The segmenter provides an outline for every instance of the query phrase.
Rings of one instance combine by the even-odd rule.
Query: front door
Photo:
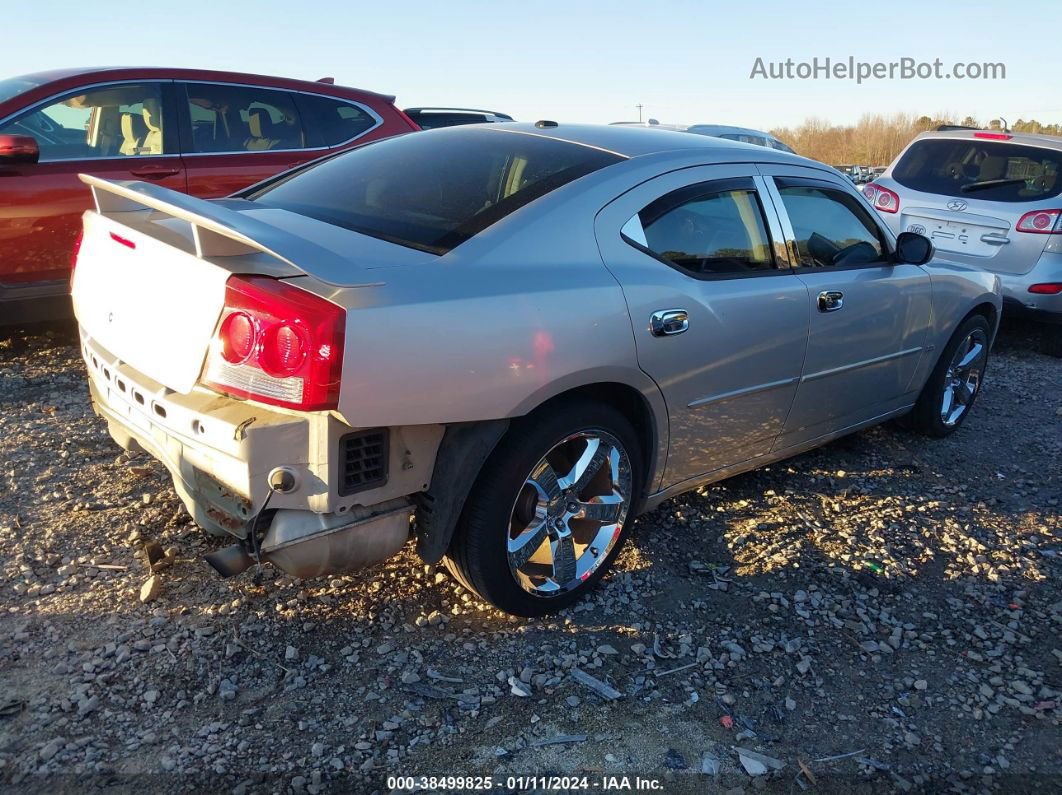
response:
[[[625,193],[599,213],[595,230],[605,263],[622,285],[630,313],[640,366],[660,387],[668,407],[670,442],[663,487],[667,487],[770,451],[790,409],[801,370],[809,323],[807,288],[789,269],[784,248],[774,246],[782,235],[760,180],[750,175],[752,166],[736,164],[685,169],[653,179]]]
[[[78,178],[79,172],[114,180],[142,180],[180,191],[185,190],[185,176],[176,141],[176,122],[167,82],[120,83],[77,90],[44,102],[0,124],[0,133],[32,136],[37,140],[41,158],[37,164],[0,165],[0,285],[14,287],[52,281],[65,292],[74,242],[80,232],[82,213],[91,206],[91,192]]]
[[[810,177],[797,167],[760,167],[769,174],[768,185],[783,224],[798,278],[807,286],[811,321],[805,362],[794,404],[775,449],[784,449],[874,418],[915,400],[912,381],[924,349],[931,320],[932,280],[921,266],[896,263],[892,255],[892,241],[862,197],[849,186],[823,178],[822,171]]]

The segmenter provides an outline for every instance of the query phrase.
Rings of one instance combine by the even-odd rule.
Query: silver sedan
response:
[[[86,176],[98,208],[87,215],[72,285],[94,405],[121,446],[146,450],[166,464],[183,501],[202,528],[235,541],[207,558],[225,576],[269,563],[302,578],[347,571],[391,557],[412,537],[424,562],[444,562],[465,586],[502,610],[529,617],[568,606],[602,577],[628,537],[634,517],[678,493],[766,464],[893,417],[930,436],[945,437],[962,426],[978,396],[1001,305],[997,276],[935,259],[928,239],[908,232],[895,238],[851,182],[829,167],[786,153],[709,137],[655,130],[539,123],[443,129],[386,140],[290,172],[227,200],[207,202],[142,183],[113,183]]]

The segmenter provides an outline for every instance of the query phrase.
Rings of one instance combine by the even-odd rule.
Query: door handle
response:
[[[983,242],[994,245],[1002,245],[1007,244],[1011,241],[1009,238],[997,233],[987,233],[982,235],[980,239]]]
[[[823,291],[818,294],[817,299],[818,310],[821,312],[833,312],[841,309],[843,305],[843,293],[839,291]]]
[[[658,310],[651,315],[649,330],[652,335],[659,337],[681,334],[688,330],[689,325],[687,312],[683,309]]]
[[[136,176],[151,179],[158,179],[179,174],[180,167],[156,165],[147,165],[130,169],[130,173]]]

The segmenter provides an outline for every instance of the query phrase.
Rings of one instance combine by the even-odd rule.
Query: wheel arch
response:
[[[638,438],[646,469],[643,487],[637,503],[631,507],[635,516],[644,508],[646,496],[656,490],[663,473],[668,441],[668,428],[666,406],[654,382],[646,376],[651,388],[648,392],[625,381],[595,381],[578,384],[559,391],[550,390],[528,409],[513,417],[474,423],[461,423],[448,426],[439,448],[429,490],[418,495],[416,530],[418,555],[428,564],[437,563],[445,554],[468,496],[487,459],[508,431],[513,420],[534,415],[573,400],[594,400],[611,406],[630,419]]]

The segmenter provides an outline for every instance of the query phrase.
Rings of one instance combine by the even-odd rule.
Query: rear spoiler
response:
[[[79,174],[79,179],[90,187],[98,214],[121,223],[139,223],[160,220],[157,214],[187,222],[191,227],[195,256],[201,259],[235,257],[262,253],[330,285],[345,287],[382,286],[380,281],[359,281],[358,273],[365,270],[349,259],[319,245],[313,241],[280,229],[222,205],[140,181],[110,181],[86,174]]]

